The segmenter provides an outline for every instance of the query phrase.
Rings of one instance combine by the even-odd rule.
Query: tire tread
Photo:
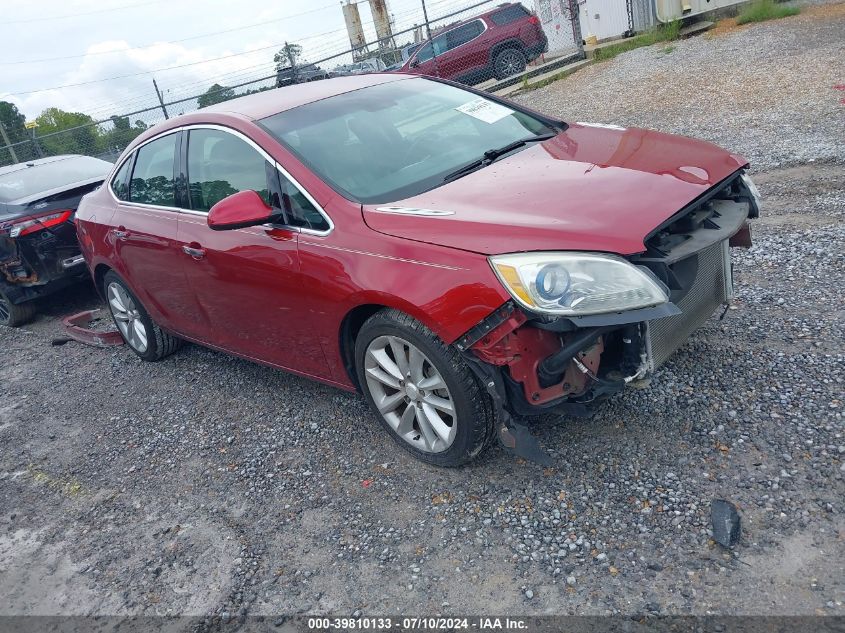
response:
[[[3,324],[12,327],[18,327],[29,323],[37,312],[37,306],[34,301],[29,301],[19,304],[13,304],[7,300],[6,301],[9,311],[9,320]]]

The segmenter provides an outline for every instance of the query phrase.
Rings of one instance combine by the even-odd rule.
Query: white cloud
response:
[[[206,60],[263,48],[274,43],[264,40],[251,42],[244,49],[230,49],[188,48],[183,45],[163,42],[140,50],[133,50],[126,40],[106,40],[90,46],[85,57],[78,60],[77,67],[52,78],[53,82],[64,85],[79,84],[83,85],[6,98],[14,102],[31,118],[46,108],[54,106],[65,110],[85,112],[97,118],[105,118],[112,114],[122,113],[156,105],[157,101],[152,82],[154,75],[167,101],[178,99],[204,92],[212,83],[227,79],[234,83],[273,73],[273,48],[206,63],[197,63]],[[153,74],[141,74],[158,69],[188,65],[194,64],[186,67],[160,71]],[[104,82],[96,81],[105,77],[124,77]],[[97,54],[103,51],[113,51],[107,55]]]
[[[4,30],[0,43],[0,98],[14,102],[30,120],[47,107],[86,112],[98,119],[158,104],[149,74],[15,96],[9,95],[46,87],[82,83],[198,62],[287,42],[303,42],[305,59],[316,61],[349,48],[340,3],[329,0],[286,0],[269,4],[264,0],[240,0],[236,5],[224,0],[176,0],[86,15],[105,6],[98,0],[3,0],[3,21],[10,21],[79,13],[75,18],[25,23]],[[263,51],[154,73],[167,101],[202,92],[215,82],[231,84],[272,72],[273,47]],[[387,0],[401,30],[419,20],[419,0]],[[430,0],[429,11],[434,17],[477,0]],[[242,30],[175,43],[168,42],[229,29]],[[7,63],[63,56],[71,57],[58,61],[17,64]],[[365,2],[360,11],[365,24],[372,18]],[[322,64],[328,68],[348,60],[340,59]],[[135,5],[144,0],[120,0],[120,4]],[[373,27],[367,23],[365,31],[374,38]],[[254,23],[262,26],[241,29]],[[173,107],[174,114],[185,108]]]

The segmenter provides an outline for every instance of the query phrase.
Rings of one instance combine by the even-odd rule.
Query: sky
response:
[[[167,102],[201,93],[216,82],[226,86],[273,74],[273,55],[286,41],[303,45],[305,59],[314,62],[350,47],[339,0],[237,0],[2,0],[3,9],[0,15],[0,100],[12,101],[30,121],[49,106],[89,114],[96,119],[127,113],[158,104],[152,82],[154,77]],[[420,0],[388,0],[388,10],[394,17],[397,31],[423,21]],[[479,0],[425,0],[431,18],[474,4]],[[364,1],[358,6],[368,41],[375,38],[369,6]],[[352,59],[341,59],[321,64],[328,69]],[[397,43],[412,39],[403,35]]]

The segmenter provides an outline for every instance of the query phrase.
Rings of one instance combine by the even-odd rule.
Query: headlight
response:
[[[752,199],[752,201],[755,207],[752,217],[758,216],[761,204],[761,199],[760,192],[747,173],[744,173],[739,177],[745,186]]]
[[[531,311],[557,315],[578,316],[622,311],[659,305],[668,301],[667,293],[658,281],[645,269],[638,268],[620,257],[594,253],[548,252],[503,255],[490,257],[490,261],[494,271],[516,301]]]

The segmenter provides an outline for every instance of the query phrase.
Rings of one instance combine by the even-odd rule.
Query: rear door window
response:
[[[529,13],[522,5],[517,4],[506,8],[491,15],[490,18],[495,25],[499,26],[506,25],[526,17]]]
[[[174,164],[179,134],[172,133],[144,145],[138,150],[129,190],[129,198],[131,202],[166,207],[175,207],[175,193]]]
[[[447,41],[448,50],[451,50],[469,42],[479,36],[484,30],[483,24],[478,20],[475,21],[455,29],[445,34]]]
[[[267,161],[254,147],[235,135],[218,129],[194,129],[189,131],[188,146],[188,178],[191,206],[192,210],[207,211],[218,202],[229,196],[244,190],[255,190],[269,206],[270,196],[267,178]]]

